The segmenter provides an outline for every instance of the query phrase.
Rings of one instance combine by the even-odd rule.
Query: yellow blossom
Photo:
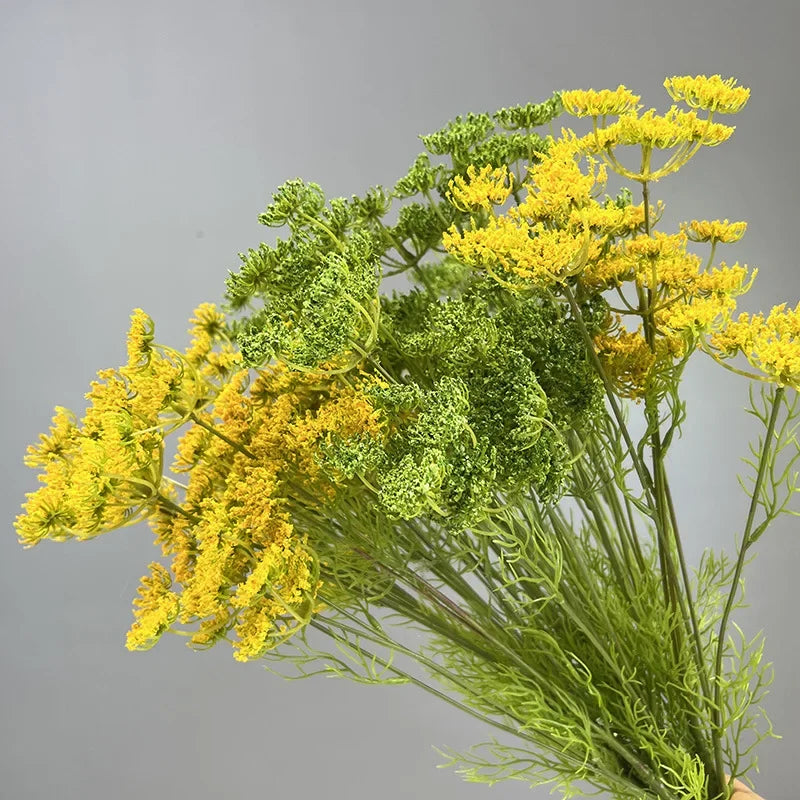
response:
[[[154,334],[154,326],[151,318],[141,309],[137,308],[131,313],[131,323],[127,338],[128,368],[132,370],[145,366],[149,363]]]
[[[171,468],[175,472],[186,472],[194,468],[203,457],[212,442],[212,434],[205,428],[198,425],[191,425],[184,431],[177,444],[176,455]],[[211,426],[212,421],[209,415],[202,413],[195,415]]]
[[[469,210],[480,208],[491,210],[493,205],[502,205],[509,198],[513,185],[513,177],[505,166],[494,169],[488,165],[477,171],[473,165],[469,165],[466,179],[459,175],[450,181],[450,198],[454,205],[463,210]]]
[[[626,256],[619,246],[615,245],[599,258],[590,260],[581,274],[581,280],[586,287],[601,288],[610,288],[619,285],[623,282],[631,279],[635,273],[635,262]]]
[[[598,234],[606,236],[618,236],[633,232],[644,225],[644,208],[643,204],[621,207],[611,204],[603,206],[597,203],[593,203],[586,207],[573,209],[569,215],[569,226],[579,229],[585,226]]]
[[[233,553],[235,535],[230,524],[224,504],[218,501],[206,500],[199,524],[194,526],[193,535],[197,542],[197,554],[195,566],[191,577],[185,585],[181,598],[181,622],[190,622],[193,617],[206,617],[214,615],[225,603],[225,592],[230,583],[226,578],[229,559]]]
[[[737,263],[729,267],[725,262],[721,262],[719,266],[714,268],[710,271],[701,273],[693,280],[693,291],[704,293],[725,293],[734,296],[741,295],[750,288],[758,272],[755,268],[748,276],[748,268]]]
[[[132,523],[151,512],[160,478],[163,437],[158,431],[142,430],[143,423],[134,413],[126,384],[114,370],[99,373],[103,380],[94,382],[87,396],[92,402],[80,425],[75,424],[66,410],[58,409],[50,435],[29,453],[27,464],[45,469],[40,478],[44,486],[29,494],[15,525],[25,546],[34,545],[43,538],[62,539],[74,538],[85,539]]]
[[[640,401],[647,393],[652,377],[661,364],[669,364],[675,359],[684,355],[685,347],[682,339],[679,335],[671,334],[658,336],[653,347],[649,345],[640,327],[637,331],[629,331],[620,327],[618,320],[616,329],[596,336],[594,342],[599,359],[616,390],[620,396]]]
[[[25,512],[17,517],[15,524],[21,543],[26,547],[31,547],[45,538],[60,541],[72,538],[76,523],[75,511],[65,495],[67,486],[66,477],[60,469],[54,474],[54,470],[48,468],[46,474],[47,484],[36,491],[26,495],[27,500],[23,506]]]
[[[600,334],[595,339],[596,350],[604,369],[611,380],[620,396],[635,399],[641,398],[645,394],[648,377],[655,361],[655,357],[640,330],[633,333],[622,329],[613,334]]]
[[[732,135],[734,128],[716,123],[712,123],[697,116],[696,112],[685,112],[673,107],[665,114],[659,116],[653,108],[641,115],[631,114],[624,115],[609,128],[615,136],[615,143],[621,145],[644,145],[651,148],[668,149],[678,145],[694,143],[710,146],[721,144]]]
[[[729,357],[741,352],[755,368],[764,373],[768,379],[783,385],[800,386],[800,304],[793,309],[787,309],[786,303],[774,307],[766,318],[761,314],[750,315],[744,312],[734,321],[729,322],[724,329],[714,334],[710,340],[711,345],[718,350],[723,357]]]
[[[217,613],[211,617],[199,621],[198,626],[189,639],[189,645],[196,649],[207,649],[211,647],[218,641],[225,637],[235,624],[236,618],[227,607],[219,608]]]
[[[466,264],[477,267],[485,267],[490,270],[497,265],[534,285],[547,286],[564,279],[585,264],[587,237],[560,230],[547,230],[540,224],[530,227],[507,218],[492,218],[485,227],[479,228],[474,227],[461,233],[454,227],[442,236],[445,249],[457,256]]]
[[[725,114],[736,113],[745,105],[749,98],[750,92],[748,88],[738,86],[735,78],[724,79],[718,74],[708,77],[702,74],[695,77],[688,76],[667,78],[664,82],[664,86],[671,97],[677,101],[683,101],[693,108],[698,108]]]
[[[271,648],[270,635],[274,630],[275,618],[272,612],[271,605],[266,599],[260,598],[256,603],[244,609],[239,618],[239,622],[235,627],[238,640],[235,646],[234,658],[240,661],[247,661],[261,657]]]
[[[592,116],[619,115],[635,109],[640,99],[640,95],[634,95],[625,86],[621,85],[615,90],[575,90],[565,91],[561,93],[562,104],[567,112],[577,117]]]
[[[236,442],[243,444],[251,428],[252,412],[252,400],[244,394],[249,382],[249,374],[247,370],[240,370],[232,375],[222,388],[214,402],[214,415],[222,420],[222,424],[218,429],[226,436]]]
[[[743,221],[730,223],[727,219],[723,221],[717,220],[710,221],[704,220],[694,220],[682,224],[681,229],[692,242],[714,242],[731,243],[740,240],[746,231],[747,223]]]
[[[134,602],[136,620],[127,635],[126,647],[131,650],[145,650],[151,648],[177,617],[179,612],[180,602],[177,595],[170,590],[172,582],[169,572],[163,565],[153,561],[149,567],[151,573],[143,578],[138,592],[139,596]]]
[[[656,315],[658,327],[674,331],[690,331],[694,332],[707,331],[722,319],[726,318],[735,310],[736,302],[729,294],[719,293],[706,296],[694,295],[686,301],[672,303]]]
[[[239,368],[242,362],[242,358],[241,353],[235,350],[233,345],[229,343],[224,343],[220,345],[218,350],[212,350],[207,353],[204,363],[200,371],[201,376],[207,380],[216,381],[225,381],[233,370]]]
[[[656,230],[651,234],[642,234],[625,242],[624,251],[631,258],[653,259],[684,254],[687,240],[683,233],[673,234],[667,234]]]
[[[128,380],[131,393],[130,406],[131,413],[140,419],[143,427],[158,426],[161,422],[160,415],[164,412],[172,416],[171,406],[174,400],[180,402],[180,391],[182,387],[183,369],[181,365],[164,356],[153,353],[148,368],[134,372],[127,367],[119,371]]]
[[[260,593],[260,586],[252,597],[248,597],[247,605],[239,615],[239,622],[234,629],[239,639],[235,644],[234,658],[243,661],[258,658],[297,631],[303,624],[303,617],[315,612],[318,606],[312,597],[318,586],[311,564],[311,558],[301,547],[280,553],[280,584],[268,579],[273,554],[265,558],[263,570],[259,570],[251,584],[242,588],[242,600],[252,592],[263,576],[268,587],[264,595]],[[296,607],[296,617],[287,613],[287,607]]]
[[[211,303],[202,303],[194,311],[190,321],[191,326],[188,332],[191,337],[190,344],[185,353],[185,358],[198,369],[207,366],[213,350],[218,343],[229,345],[224,314],[218,311],[215,305]]]
[[[597,204],[593,196],[606,184],[607,172],[605,165],[599,165],[595,159],[588,159],[588,170],[584,173],[580,166],[580,142],[574,135],[565,130],[561,138],[552,143],[545,156],[537,163],[529,168],[529,175],[524,185],[528,194],[523,202],[509,210],[509,216],[515,219],[523,219],[534,222],[547,221],[564,226],[574,210]]]
[[[27,467],[43,467],[53,460],[63,457],[74,447],[78,433],[77,421],[73,413],[67,409],[59,406],[55,408],[55,414],[52,419],[52,424],[49,435],[40,434],[38,444],[28,446],[24,462]]]
[[[696,254],[684,252],[685,253],[666,254],[660,257],[639,260],[637,267],[636,280],[639,285],[655,290],[664,288],[678,292],[691,291],[694,287],[694,282],[698,275],[702,260]]]

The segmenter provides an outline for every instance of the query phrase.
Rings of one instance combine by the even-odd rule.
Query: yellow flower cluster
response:
[[[732,135],[734,128],[711,121],[714,112],[735,113],[745,104],[750,90],[735,86],[735,78],[724,81],[718,77],[668,77],[664,85],[675,100],[685,101],[694,110],[684,111],[674,106],[664,114],[659,114],[652,108],[641,114],[632,101],[627,108],[621,100],[618,113],[619,119],[610,125],[600,127],[596,125],[597,114],[592,114],[594,120],[593,129],[579,140],[582,152],[588,155],[599,154],[610,167],[623,177],[638,181],[653,181],[679,170],[703,146],[715,146],[724,142]],[[615,92],[597,93],[577,92],[574,101],[571,93],[563,93],[571,101],[571,105],[565,104],[566,110],[578,111],[584,106],[593,112],[614,108],[612,97],[624,98],[623,86]],[[625,168],[613,151],[623,146],[638,146],[642,152],[641,166],[637,169]],[[655,168],[650,162],[653,150],[668,150],[672,151],[665,163]],[[704,109],[709,112],[707,117],[699,116],[695,109]],[[595,96],[606,99],[605,107]]]
[[[527,281],[530,285],[547,286],[572,274],[584,264],[585,256],[580,255],[586,250],[587,237],[560,230],[548,230],[540,223],[533,226],[504,217],[490,219],[485,227],[475,227],[462,233],[454,231],[444,234],[443,240],[445,248],[464,262],[473,266],[485,267],[494,276],[493,268],[497,266]]]
[[[586,173],[580,166],[580,145],[573,133],[565,131],[562,138],[551,143],[547,153],[540,162],[529,168],[529,176],[523,185],[526,195],[522,202],[510,208],[506,214],[497,216],[493,212],[487,221],[478,221],[473,217],[471,227],[463,231],[454,226],[443,235],[444,248],[468,265],[484,269],[503,285],[517,289],[532,286],[546,287],[562,281],[581,270],[588,260],[598,256],[608,238],[629,233],[643,225],[644,206],[621,207],[609,202],[601,205],[596,198],[606,181],[606,168],[589,158]],[[487,195],[483,183],[477,180],[473,203]],[[471,184],[466,184],[463,191],[473,188]]]
[[[750,95],[750,89],[736,85],[738,81],[734,78],[723,80],[719,74],[708,77],[702,74],[695,77],[674,77],[665,79],[664,86],[671,97],[677,101],[682,101],[691,107],[726,114],[736,113],[741,110],[748,100]]]
[[[524,185],[527,192],[525,200],[517,207],[510,209],[509,216],[515,219],[545,222],[560,226],[566,226],[572,213],[578,209],[590,211],[601,208],[595,199],[605,185],[607,178],[606,167],[589,158],[586,174],[581,168],[580,161],[581,155],[580,142],[571,132],[564,130],[561,138],[551,143],[547,153],[540,162],[529,167],[527,180]]]
[[[502,205],[509,199],[513,186],[513,177],[505,166],[495,169],[490,166],[486,166],[477,171],[474,166],[470,165],[467,170],[467,178],[458,175],[449,183],[450,189],[449,198],[456,207],[466,211],[482,208],[489,210],[495,205]]]
[[[180,363],[152,349],[152,321],[138,308],[133,312],[128,337],[128,364],[120,370],[101,370],[86,396],[90,405],[80,423],[64,408],[57,408],[49,435],[41,435],[39,444],[28,447],[26,465],[44,470],[39,479],[45,485],[29,495],[15,524],[22,543],[30,547],[45,538],[61,540],[72,538],[85,539],[137,521],[149,513],[157,499],[158,486],[161,480],[163,435],[160,429],[164,412],[169,412],[181,394],[182,367]]]
[[[568,225],[574,228],[587,228],[600,235],[615,237],[627,235],[643,226],[645,217],[643,204],[625,206],[621,208],[610,203],[604,206],[595,203],[583,208],[575,208],[570,211]],[[651,213],[655,216],[655,212],[651,207]]]
[[[682,224],[681,228],[689,240],[695,242],[732,243],[741,239],[746,231],[747,223],[743,221],[731,223],[727,219],[723,221],[717,220],[710,221],[704,220],[700,221],[694,220]]]
[[[212,303],[204,303],[196,308],[190,321],[189,333],[191,340],[184,357],[194,369],[200,385],[206,388],[219,388],[233,371],[238,368],[241,362],[241,356],[228,336],[224,315]]]
[[[381,419],[358,385],[336,384],[311,373],[290,372],[284,365],[275,365],[262,370],[248,390],[249,375],[245,370],[234,374],[219,393],[212,409],[194,416],[196,421],[180,438],[173,470],[190,474],[179,516],[164,507],[151,522],[165,555],[172,557],[171,570],[183,589],[179,597],[178,623],[197,626],[189,643],[206,648],[232,631],[236,636],[234,657],[240,660],[256,659],[301,628],[319,606],[319,566],[308,536],[297,532],[289,509],[299,506],[314,508],[334,498],[337,487],[322,473],[316,457],[322,442],[363,433],[379,437],[383,429]],[[137,635],[136,622],[127,643],[130,648],[151,647],[153,639]]]
[[[620,85],[616,90],[562,92],[562,103],[569,114],[592,117],[592,132],[580,137],[567,128],[528,169],[523,200],[499,216],[493,191],[501,185],[503,170],[487,168],[458,183],[460,208],[486,209],[490,215],[472,216],[470,225],[460,230],[454,226],[442,236],[445,249],[468,265],[484,270],[509,289],[553,288],[574,278],[585,293],[617,289],[624,307],[612,310],[638,317],[648,334],[628,332],[619,322],[596,339],[599,355],[622,396],[640,398],[655,377],[700,344],[701,337],[727,324],[735,310],[737,297],[748,290],[756,273],[738,264],[710,268],[717,244],[739,241],[747,228],[744,222],[692,220],[672,235],[652,230],[663,211],[662,203],[651,205],[646,191],[643,202],[635,206],[626,199],[598,199],[605,186],[609,167],[620,175],[645,185],[681,168],[702,146],[713,146],[728,140],[735,128],[711,121],[714,110],[732,113],[742,107],[750,92],[721,77],[672,77],[664,84],[674,99],[687,102],[691,110],[681,110],[674,106],[662,115],[653,109],[639,113],[639,97]],[[621,165],[615,150],[624,146],[639,146],[642,164],[636,172]],[[687,251],[688,242],[710,242],[711,255],[705,268],[699,255]],[[654,150],[672,151],[661,165],[651,163]],[[610,115],[619,118],[605,126],[605,117]],[[706,109],[710,114],[701,117],[696,109]]]
[[[774,307],[766,317],[762,314],[750,315],[744,312],[734,321],[729,322],[724,329],[715,333],[710,339],[710,343],[722,357],[731,357],[741,352],[753,367],[761,371],[770,380],[780,384],[800,388],[800,304],[793,309],[787,309],[786,303]]]
[[[653,108],[641,115],[629,114],[622,117],[618,122],[606,129],[606,135],[612,137],[616,145],[644,145],[651,148],[668,149],[683,144],[695,143],[707,146],[715,146],[728,140],[733,133],[734,128],[700,118],[695,111],[685,112],[674,108],[659,116]]]
[[[652,351],[640,329],[634,332],[621,328],[615,332],[603,333],[595,337],[594,343],[599,358],[607,375],[611,380],[619,396],[639,401],[646,393],[654,366],[658,360],[666,354],[671,354],[668,340],[660,340],[657,354]]]
[[[653,318],[659,329],[670,332],[698,333],[710,330],[727,320],[736,306],[735,298],[748,290],[757,272],[748,273],[747,267],[736,264],[729,266],[723,263],[709,271],[703,271],[701,257],[686,251],[687,233],[668,234],[656,232],[650,235],[643,234],[614,244],[598,259],[588,264],[580,277],[585,286],[597,289],[617,287],[627,281],[633,281],[640,288],[653,292],[654,311]]]
[[[121,368],[101,370],[85,397],[91,402],[80,423],[66,408],[57,408],[49,434],[40,436],[39,444],[29,446],[25,464],[44,470],[39,479],[45,485],[29,495],[15,524],[24,546],[31,546],[43,539],[86,539],[136,522],[154,512],[163,499],[161,488],[164,429],[182,424],[192,411],[211,399],[218,390],[212,379],[224,379],[239,356],[234,354],[224,334],[224,318],[208,303],[195,310],[192,344],[185,355],[154,343],[154,323],[142,309],[134,309],[127,338],[127,364]]]
[[[562,104],[567,112],[577,117],[592,116],[620,115],[636,109],[640,96],[633,94],[625,86],[621,85],[615,90],[575,90],[565,91],[561,93]]]
[[[156,561],[149,565],[150,574],[142,578],[138,592],[139,597],[133,601],[137,611],[137,619],[127,636],[127,646],[132,649],[140,649],[154,644],[176,618],[179,610],[179,601],[177,595],[171,591],[172,580],[168,570]]]

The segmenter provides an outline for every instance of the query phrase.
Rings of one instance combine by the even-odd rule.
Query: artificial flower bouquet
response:
[[[728,777],[746,777],[755,765],[754,746],[773,731],[759,703],[771,678],[760,635],[749,640],[733,622],[747,554],[795,493],[797,383],[800,372],[800,309],[775,308],[767,315],[734,312],[756,272],[716,259],[745,232],[745,222],[688,220],[673,232],[657,230],[664,205],[651,197],[655,183],[682,168],[703,148],[723,144],[734,130],[717,119],[741,110],[750,94],[732,78],[672,77],[664,84],[675,105],[661,115],[626,89],[558,92],[545,102],[460,117],[421,139],[426,150],[390,191],[378,185],[359,197],[327,199],[318,185],[297,179],[282,184],[259,219],[283,237],[246,252],[228,278],[225,308],[205,303],[195,310],[186,350],[158,344],[151,319],[139,308],[132,313],[125,367],[100,371],[81,419],[59,406],[49,433],[29,448],[25,463],[40,470],[41,487],[29,495],[15,526],[23,544],[94,537],[147,519],[164,559],[152,562],[139,590],[127,647],[142,651],[170,632],[200,650],[228,640],[238,661],[260,660],[291,675],[333,674],[368,683],[410,682],[493,727],[495,738],[451,759],[471,781],[555,782],[567,797],[582,793],[579,781],[617,798],[717,800],[731,795]],[[752,382],[751,409],[763,426],[740,484],[751,498],[733,559],[707,549],[692,575],[685,559],[665,462],[685,419],[680,380],[690,357],[736,371]],[[552,124],[566,115],[580,118],[581,133]],[[164,465],[165,441],[179,434],[174,462]],[[382,281],[399,274],[398,289],[382,291]],[[423,633],[411,644],[403,625]]]

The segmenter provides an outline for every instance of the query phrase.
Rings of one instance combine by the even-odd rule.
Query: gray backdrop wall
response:
[[[188,314],[200,300],[220,300],[226,269],[237,264],[236,254],[272,234],[255,223],[272,190],[289,176],[318,180],[331,196],[354,194],[379,181],[391,186],[421,149],[416,135],[433,131],[455,115],[544,99],[556,88],[629,86],[661,109],[670,103],[660,84],[668,74],[734,74],[754,92],[730,144],[703,152],[688,169],[659,183],[656,194],[668,202],[667,222],[694,217],[749,219],[750,229],[732,258],[761,268],[760,282],[745,304],[753,309],[798,299],[798,31],[800,7],[796,2],[575,2],[502,1],[392,2],[170,2],[6,2],[0,3],[0,235],[2,243],[2,535],[0,543],[0,797],[8,800],[256,797],[405,798],[546,797],[548,788],[467,785],[440,764],[432,745],[462,747],[485,738],[480,725],[409,687],[362,687],[334,679],[284,683],[257,665],[235,663],[227,647],[198,655],[170,636],[147,654],[131,654],[122,647],[138,579],[155,553],[146,526],[104,536],[88,545],[47,543],[29,552],[19,546],[10,522],[36,479],[21,463],[24,447],[46,428],[55,403],[81,410],[86,389],[97,368],[121,364],[129,311],[140,305],[155,318],[160,341],[184,343]],[[705,546],[732,550],[746,505],[734,478],[751,427],[740,410],[747,398],[744,383],[699,361],[686,380],[690,419],[672,462],[689,559],[694,564]],[[788,519],[765,538],[747,575],[750,607],[735,618],[749,633],[764,628],[777,675],[766,707],[782,739],[763,746],[757,787],[770,800],[796,796],[795,761],[800,749],[800,655],[795,578],[800,567],[800,531]]]

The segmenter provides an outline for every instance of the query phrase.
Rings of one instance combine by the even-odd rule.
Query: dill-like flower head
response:
[[[573,90],[561,92],[561,97],[564,108],[567,112],[577,117],[592,116],[620,115],[635,110],[641,97],[630,92],[625,86],[621,85],[615,90]]]
[[[468,211],[483,208],[490,211],[493,206],[503,205],[510,195],[513,187],[513,176],[509,174],[506,167],[493,168],[487,166],[478,171],[471,164],[467,171],[467,177],[457,176],[450,182],[450,189],[449,198],[457,208]]]
[[[708,77],[702,74],[695,77],[686,76],[666,78],[664,86],[671,97],[677,101],[681,100],[691,107],[726,114],[738,113],[748,100],[750,95],[750,89],[738,86],[735,78],[724,79],[718,74]]]
[[[741,353],[746,357],[750,364],[764,374],[768,379],[782,385],[800,387],[800,303],[793,310],[783,303],[772,308],[768,315],[742,313],[710,338],[710,344],[725,358]]]
[[[731,243],[738,241],[743,237],[747,227],[747,223],[742,221],[730,223],[726,218],[724,221],[716,220],[711,221],[703,220],[693,220],[687,223],[682,223],[681,228],[689,240],[694,242]]]

